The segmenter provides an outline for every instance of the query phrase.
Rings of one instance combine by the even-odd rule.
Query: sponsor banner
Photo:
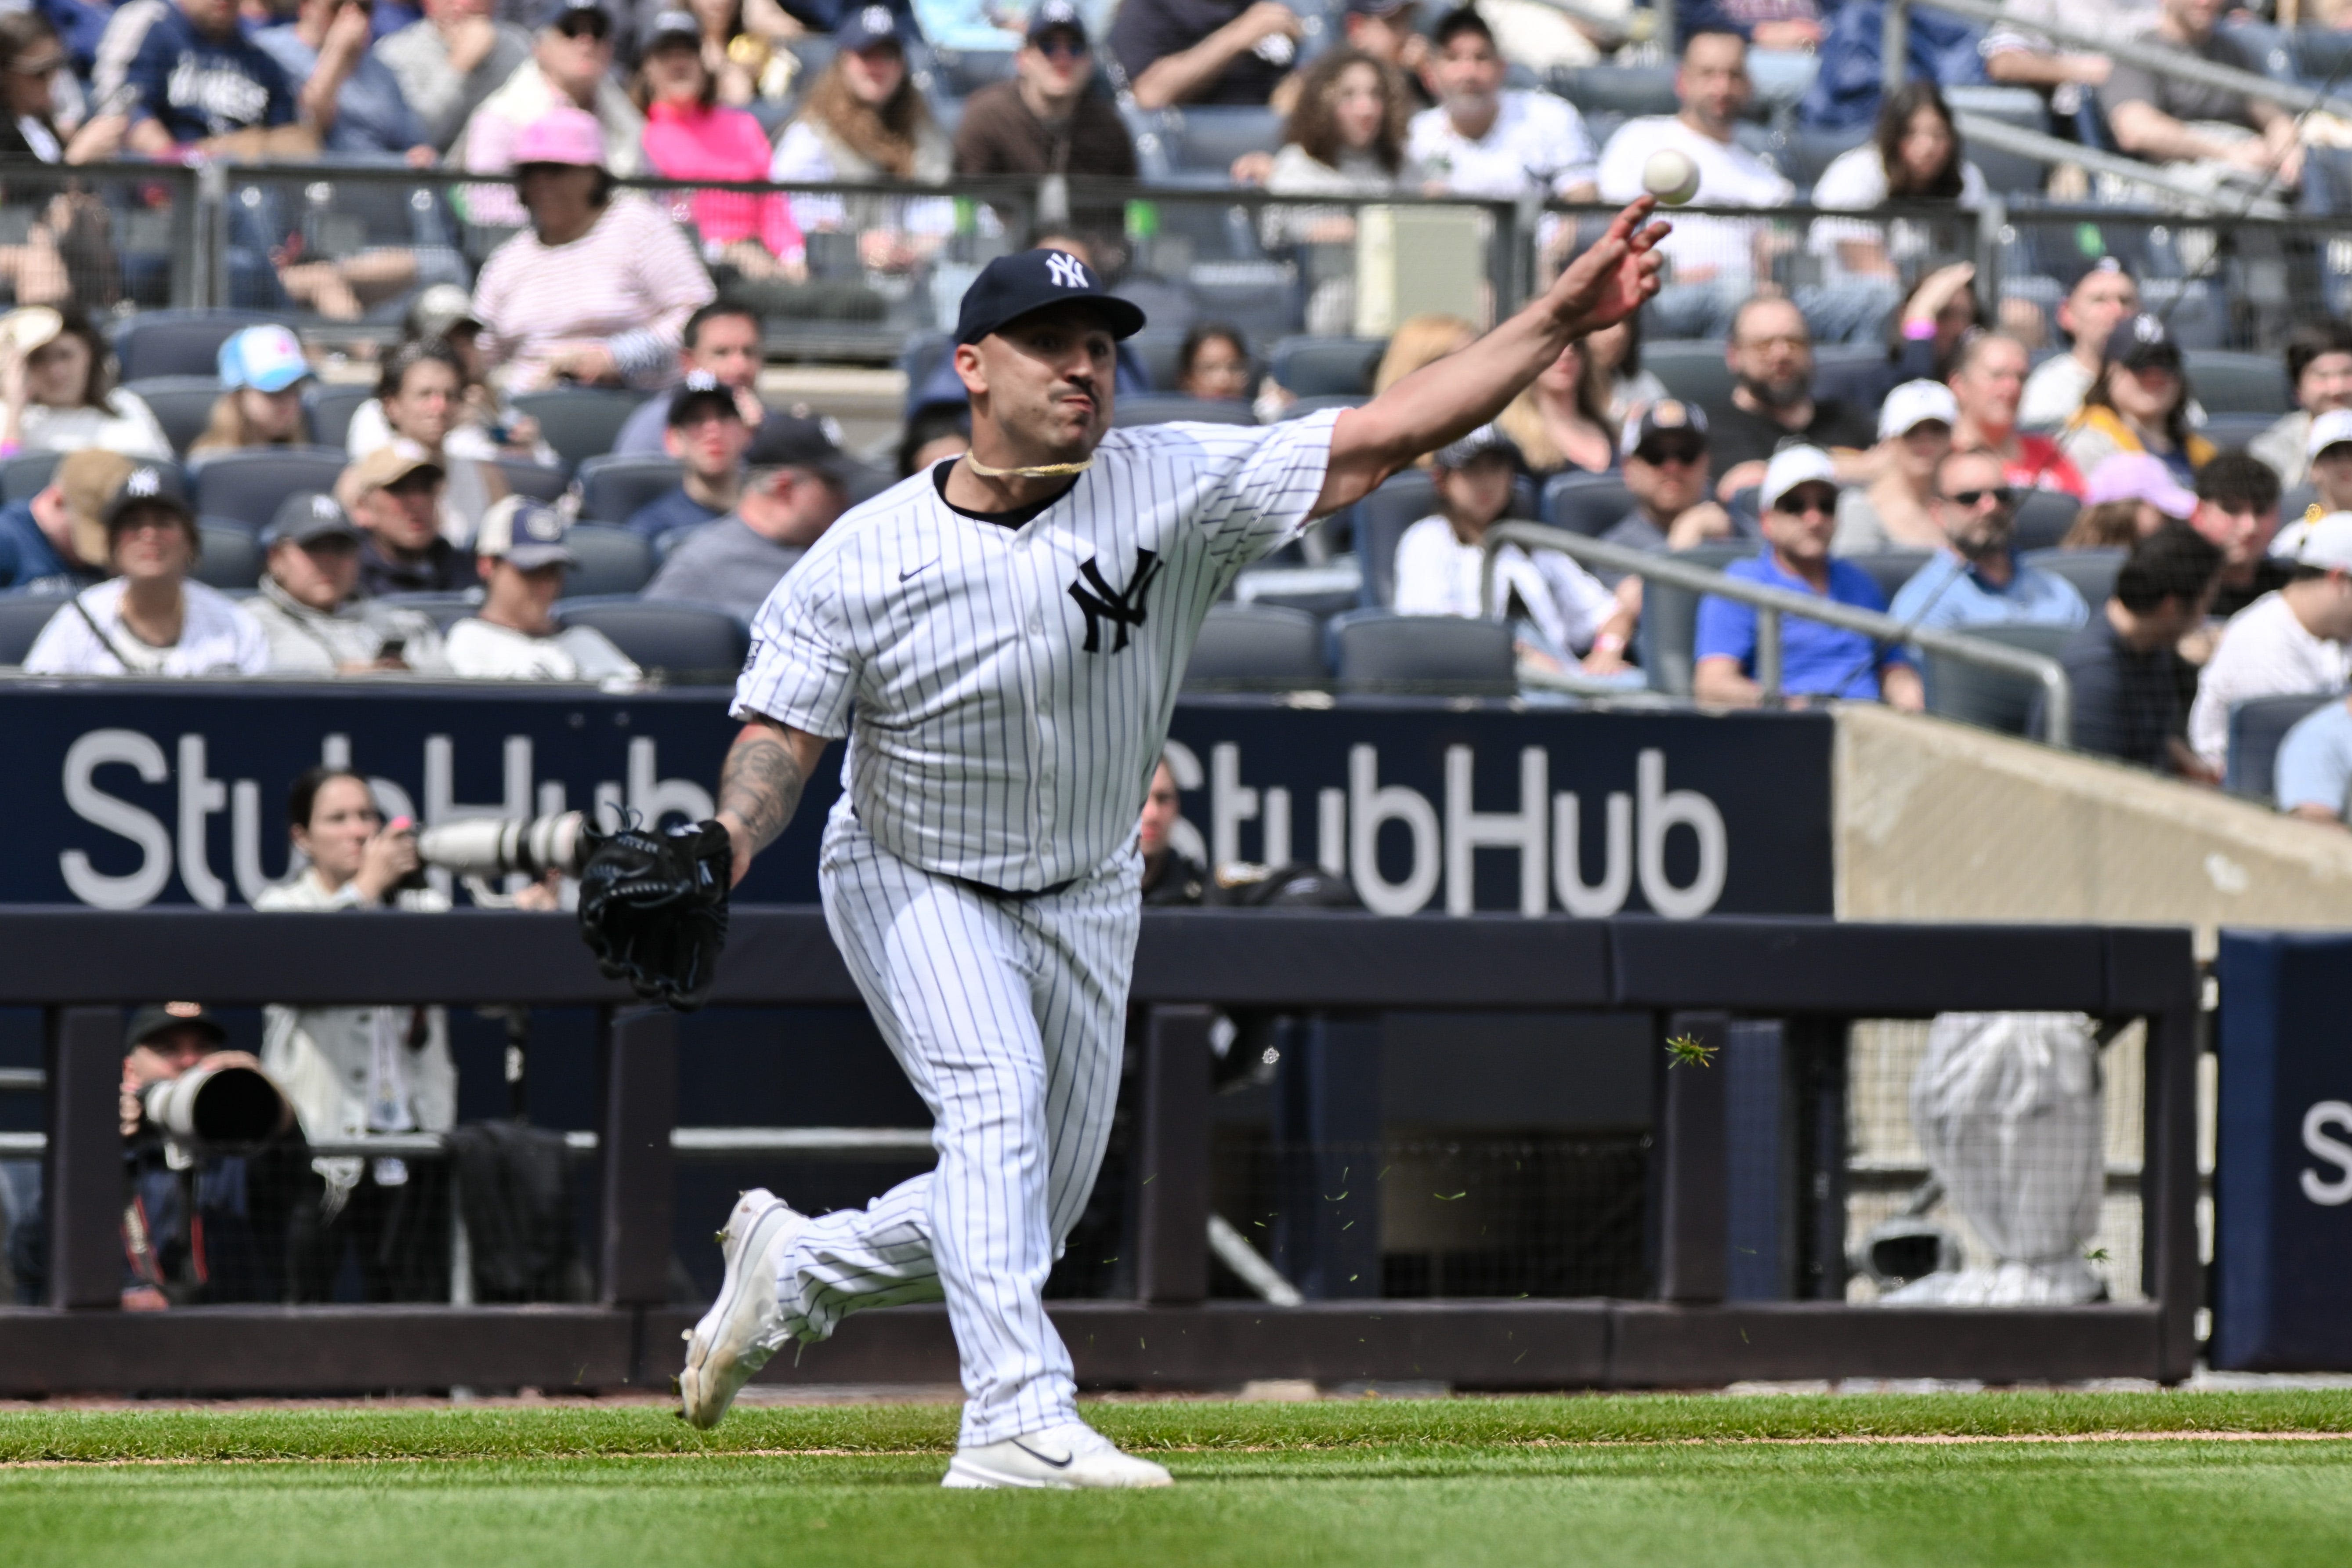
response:
[[[1577,914],[1831,913],[1830,719],[1819,714],[1717,716],[1527,709],[1514,702],[1344,701],[1306,707],[1269,698],[1187,700],[1173,723],[1170,757],[1184,795],[1179,845],[1206,862],[1310,861],[1348,872],[1376,912],[1562,911]],[[0,861],[0,900],[133,909],[157,903],[242,904],[288,871],[287,790],[298,773],[323,762],[353,767],[373,780],[385,811],[425,824],[587,808],[670,820],[709,816],[719,763],[737,729],[708,689],[622,695],[441,684],[346,687],[113,683],[17,686],[0,692],[0,719],[13,752],[0,791],[17,850]],[[752,902],[814,902],[816,835],[839,787],[836,747],[813,780],[794,826],[758,864],[739,896]]]

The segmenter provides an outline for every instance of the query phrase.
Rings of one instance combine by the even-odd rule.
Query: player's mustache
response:
[[[1073,376],[1063,378],[1055,396],[1064,396],[1073,393],[1083,395],[1099,405],[1101,400],[1097,384],[1089,376]]]

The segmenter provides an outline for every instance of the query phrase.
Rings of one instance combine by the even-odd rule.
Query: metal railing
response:
[[[1491,602],[1496,554],[1504,544],[1559,551],[1585,564],[1669,584],[1694,593],[1734,600],[1757,609],[1756,679],[1768,706],[1780,695],[1782,617],[1795,616],[1864,635],[1879,646],[1914,645],[1959,661],[2039,682],[2043,694],[2043,736],[2052,746],[2069,746],[2072,735],[2072,681],[2057,659],[1945,629],[1910,625],[1882,614],[1740,579],[1689,563],[1538,524],[1506,521],[1490,527],[1482,542],[1482,602]]]

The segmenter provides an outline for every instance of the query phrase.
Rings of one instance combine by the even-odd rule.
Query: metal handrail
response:
[[[1481,603],[1491,603],[1496,552],[1505,544],[1556,550],[1585,564],[1672,584],[1694,592],[1750,605],[1758,610],[1757,679],[1768,700],[1778,693],[1780,659],[1780,617],[1792,615],[1858,633],[1882,645],[1910,644],[1958,660],[2037,681],[2044,691],[2044,735],[2050,745],[2072,745],[2072,696],[2070,677],[2055,658],[1941,628],[1910,626],[1889,616],[1741,579],[1689,563],[1543,525],[1507,521],[1489,527],[1482,541]]]
[[[1884,66],[1888,92],[1898,90],[1907,78],[1907,12],[1913,5],[1924,5],[1988,24],[2001,23],[2159,75],[2272,101],[2295,110],[2321,110],[2352,118],[2352,100],[2262,75],[2216,64],[2179,52],[2129,40],[2111,40],[2058,24],[2017,21],[1999,0],[1888,0],[1885,10]]]

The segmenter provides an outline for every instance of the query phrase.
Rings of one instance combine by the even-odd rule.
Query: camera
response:
[[[518,872],[535,879],[552,871],[576,877],[587,857],[585,813],[571,811],[528,819],[481,818],[442,824],[417,832],[417,853],[424,863],[462,876],[488,879]]]
[[[140,1104],[148,1121],[175,1142],[205,1144],[253,1145],[272,1142],[292,1130],[295,1121],[294,1108],[275,1081],[265,1073],[248,1065],[200,1066],[176,1078],[151,1083],[140,1091]]]

